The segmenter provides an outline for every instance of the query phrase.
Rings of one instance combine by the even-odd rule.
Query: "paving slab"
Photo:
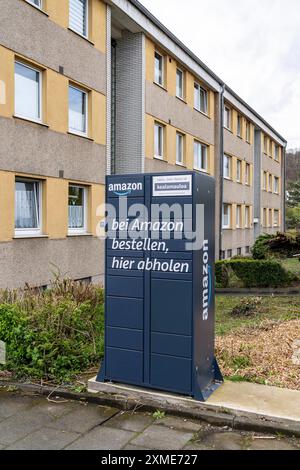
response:
[[[291,390],[268,386],[250,383],[238,382],[240,383],[229,382],[225,382],[225,384],[218,388],[211,397],[207,400],[206,404],[219,407],[223,407],[234,410],[239,410],[243,412],[249,412],[275,418],[282,418],[300,422],[300,391],[295,390]]]
[[[219,450],[244,450],[245,446],[244,440],[242,436],[238,433],[232,432],[225,432],[221,433],[219,432],[215,432],[205,436],[204,438],[200,440],[199,444],[212,449]]]
[[[129,442],[136,434],[130,431],[122,430],[115,429],[102,426],[98,426],[81,437],[70,445],[66,447],[66,450],[119,450],[126,446]]]
[[[26,436],[26,437],[7,447],[7,450],[60,450],[78,438],[79,434],[66,431],[62,431],[54,429],[47,428],[43,428]]]
[[[52,423],[53,419],[49,416],[32,412],[31,407],[27,410],[12,416],[8,418],[0,423],[0,442],[5,445],[9,445],[44,426],[46,426]]]
[[[202,428],[203,424],[201,424],[198,420],[198,422],[186,419],[173,416],[168,416],[161,419],[156,420],[153,424],[165,426],[168,428],[173,429],[178,429],[182,431],[192,432],[196,432],[198,431]]]
[[[130,444],[145,447],[149,449],[158,450],[176,450],[181,449],[193,438],[193,433],[184,431],[181,431],[177,429],[170,429],[166,430],[166,426],[154,424],[150,426],[141,434],[132,440]]]
[[[289,451],[300,450],[299,447],[295,446],[289,442],[283,441],[279,439],[275,440],[265,439],[260,439],[258,440],[254,440],[249,447],[246,448],[249,450],[270,450],[268,451],[284,450]]]
[[[144,413],[122,412],[124,413],[120,413],[109,420],[104,426],[136,432],[140,432],[144,430],[148,426],[153,423],[154,419],[151,415]]]
[[[45,414],[53,418],[53,419],[57,419],[73,411],[77,408],[78,403],[72,401],[68,401],[60,399],[55,402],[50,402],[45,398],[39,403],[34,406],[34,411],[40,413]]]
[[[21,397],[17,395],[13,394],[7,396],[7,394],[3,392],[0,392],[0,420],[7,418],[33,405],[33,398],[29,397]]]
[[[119,412],[116,408],[112,408],[104,406],[89,404],[80,404],[80,407],[73,411],[59,418],[52,423],[51,427],[57,429],[64,430],[72,432],[84,433],[96,426],[101,424]]]

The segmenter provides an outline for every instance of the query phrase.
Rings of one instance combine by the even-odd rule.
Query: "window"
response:
[[[245,228],[250,228],[250,208],[249,206],[245,206]]]
[[[162,159],[163,159],[164,155],[164,126],[161,125],[157,123],[155,123],[154,130],[154,154],[155,158]]]
[[[274,227],[278,227],[279,225],[279,212],[278,210],[274,210]]]
[[[264,171],[263,174],[263,190],[265,190],[266,192],[267,188],[267,172]]]
[[[242,224],[241,217],[241,206],[239,205],[237,205],[236,210],[236,228],[241,228]]]
[[[41,232],[41,185],[40,181],[36,181],[23,179],[16,179],[15,192],[15,231],[17,236],[39,235]]]
[[[245,172],[245,183],[246,185],[250,185],[250,164],[246,163]]]
[[[197,83],[194,83],[194,105],[195,109],[205,114],[209,113],[208,112],[208,94],[207,90],[202,87]]]
[[[224,157],[224,171],[223,169],[224,174],[224,178],[229,179],[231,179],[231,157],[225,154]]]
[[[241,183],[242,181],[242,162],[241,160],[237,160],[237,174],[236,176],[237,182]]]
[[[164,59],[162,55],[157,52],[155,52],[155,82],[161,86],[165,85],[164,84]]]
[[[196,141],[194,143],[194,168],[197,170],[203,171],[207,171],[208,169],[208,164],[207,160],[208,148],[207,146]]]
[[[177,132],[176,137],[176,162],[177,164],[182,165],[184,164],[184,136],[181,134]]]
[[[181,99],[184,99],[184,73],[181,69],[177,68],[176,75],[176,96]]]
[[[275,145],[275,160],[278,161],[279,161],[279,146],[277,145]]]
[[[87,108],[88,106],[87,93],[83,91],[72,86],[69,86],[69,131],[75,133],[85,136],[87,136],[87,129],[88,125],[87,116]]]
[[[237,118],[237,135],[238,137],[242,137],[242,119],[243,119],[241,115],[238,115]]]
[[[274,193],[279,194],[279,179],[278,177],[274,177]]]
[[[242,254],[242,248],[237,248],[237,256],[241,256]]]
[[[69,233],[86,233],[87,227],[87,190],[85,187],[74,185],[69,185],[68,210],[68,221]]]
[[[232,258],[232,249],[228,249],[230,250],[227,250],[227,258],[230,258],[228,259]]]
[[[88,36],[88,0],[70,0],[69,24],[70,29],[74,30],[74,31],[83,36],[86,37]]]
[[[272,182],[273,179],[271,173],[269,176],[269,192],[272,192],[272,184],[273,180]]]
[[[265,207],[263,210],[263,227],[267,227],[267,210]]]
[[[269,146],[269,154],[271,158],[273,155],[273,143],[270,139]]]
[[[264,136],[264,153],[267,154],[268,143],[268,139],[267,136]]]
[[[269,226],[272,227],[273,223],[273,215],[272,211],[273,213],[272,209],[269,209]]]
[[[228,204],[223,204],[222,224],[222,225],[224,229],[227,229],[231,227],[231,206]]]
[[[231,130],[231,109],[226,106],[225,105],[224,112],[224,125],[227,129]]]
[[[42,119],[42,95],[41,91],[42,85],[42,75],[40,71],[16,61],[15,66],[15,113],[17,116],[40,122]]]
[[[246,140],[249,144],[251,140],[251,126],[249,122],[247,122],[246,125]]]
[[[245,248],[245,252],[246,254],[250,254],[250,246],[246,246]]]
[[[42,0],[27,0],[28,3],[30,3],[40,9],[42,8]]]
[[[226,253],[223,249],[221,252],[221,260],[225,260],[226,258]]]

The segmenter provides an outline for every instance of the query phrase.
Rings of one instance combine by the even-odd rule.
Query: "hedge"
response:
[[[218,287],[225,288],[230,287],[230,280],[232,273],[242,282],[244,287],[252,288],[253,287],[273,287],[286,286],[290,285],[294,278],[290,273],[286,271],[278,261],[274,260],[264,260],[242,259],[231,259],[233,260],[218,261],[216,264],[216,282]]]

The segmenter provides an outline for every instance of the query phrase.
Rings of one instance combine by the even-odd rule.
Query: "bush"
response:
[[[257,260],[249,259],[239,260],[232,260],[220,261],[216,263],[216,278],[217,286],[223,288],[229,287],[230,283],[230,271],[232,271],[242,283],[244,287],[277,287],[290,285],[295,278],[283,268],[279,261],[271,260]]]
[[[295,232],[279,233],[279,231],[276,235],[264,234],[258,237],[252,249],[252,255],[254,259],[267,259],[271,257],[276,257],[280,258],[291,257],[295,254],[300,254],[300,232]]]
[[[28,376],[48,380],[56,379],[62,381],[68,380],[90,367],[98,363],[103,354],[103,315],[104,305],[103,290],[94,286],[68,281],[57,281],[52,289],[42,293],[27,289],[20,293],[5,291],[0,294],[0,335],[0,339],[6,343],[7,351],[7,362],[5,369],[12,372],[18,376]]]
[[[262,303],[262,299],[260,298],[244,297],[246,298],[241,299],[238,305],[237,305],[232,309],[231,314],[233,316],[243,316],[241,317],[254,315],[258,310]]]

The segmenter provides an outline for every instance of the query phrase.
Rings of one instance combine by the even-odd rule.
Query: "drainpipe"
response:
[[[286,230],[286,146],[285,144],[283,151],[283,194],[284,199],[283,202],[283,225],[284,233]]]
[[[222,243],[222,227],[223,207],[223,203],[224,181],[224,151],[224,100],[225,84],[222,84],[222,89],[220,95],[220,198],[219,202],[220,204],[220,208],[219,221],[220,219],[219,228],[219,259],[221,259]]]

